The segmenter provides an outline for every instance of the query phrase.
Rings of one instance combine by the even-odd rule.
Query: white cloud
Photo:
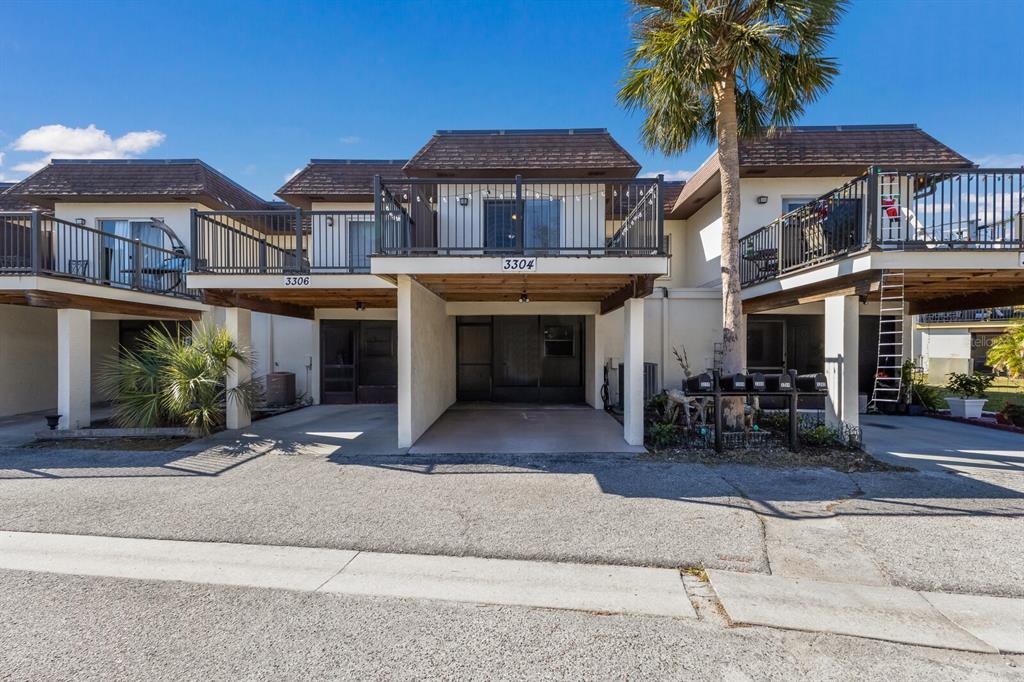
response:
[[[105,131],[92,124],[85,128],[68,127],[60,124],[49,124],[30,130],[21,135],[11,146],[17,152],[41,152],[45,156],[13,166],[15,171],[33,172],[43,167],[54,158],[95,159],[122,159],[143,153],[161,144],[166,138],[165,134],[155,130],[129,132],[114,139]]]
[[[302,171],[302,167],[297,167],[293,171],[289,173],[284,176],[284,181],[287,182],[289,181]]]
[[[361,137],[354,135],[347,136],[343,136],[339,138],[339,142],[344,145],[348,145],[355,144],[361,142]]]
[[[1005,154],[993,154],[985,155],[972,159],[982,168],[1015,168],[1024,166],[1024,153],[1009,153]]]
[[[685,181],[690,179],[696,171],[690,170],[661,170],[648,173],[644,173],[641,177],[650,178],[656,177],[660,174],[664,176],[665,181]]]
[[[4,161],[5,155],[3,152],[0,152],[0,166],[2,166]]]

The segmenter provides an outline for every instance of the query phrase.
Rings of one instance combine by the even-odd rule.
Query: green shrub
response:
[[[985,398],[985,391],[993,384],[994,377],[990,375],[959,373],[955,372],[950,374],[946,386],[946,390],[963,399],[978,398]]]
[[[756,422],[760,429],[768,431],[783,433],[787,433],[789,428],[789,416],[788,412],[780,411],[767,412],[759,411],[756,417]]]
[[[1024,427],[1024,405],[1009,403],[1002,408],[1001,414],[1007,421],[1016,426],[1020,427]]]
[[[912,403],[921,406],[927,410],[934,411],[941,409],[945,406],[941,390],[937,387],[915,383],[912,387]]]
[[[675,442],[677,433],[677,427],[673,424],[661,422],[657,422],[648,426],[647,438],[649,442],[659,449],[667,447],[671,445]]]
[[[801,444],[812,447],[829,447],[834,446],[840,443],[840,432],[836,429],[824,423],[820,423],[813,426],[807,427],[800,430],[799,435]]]

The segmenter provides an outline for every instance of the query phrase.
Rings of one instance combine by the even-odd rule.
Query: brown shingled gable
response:
[[[741,177],[753,176],[764,177],[856,176],[865,172],[871,165],[911,170],[918,168],[961,168],[973,166],[972,162],[912,124],[891,125],[811,126],[783,129],[761,138],[740,140]],[[692,176],[679,196],[671,212],[672,218],[687,218],[720,191],[719,170],[717,156],[713,154]]]
[[[55,201],[101,202],[123,200],[152,202],[185,200],[198,202],[215,209],[259,210],[266,207],[266,202],[203,162],[195,159],[165,160],[55,160],[7,191],[9,195],[50,208]]]
[[[338,159],[312,159],[302,170],[290,179],[275,194],[293,205],[309,209],[312,199],[331,201],[373,201],[373,177],[378,174],[385,178],[404,177],[403,167],[407,162],[403,160],[360,160]]]
[[[406,175],[425,177],[455,175],[488,177],[518,173],[535,176],[580,176],[603,175],[609,177],[635,177],[641,166],[605,129],[556,129],[552,130],[494,130],[438,131],[405,166]]]

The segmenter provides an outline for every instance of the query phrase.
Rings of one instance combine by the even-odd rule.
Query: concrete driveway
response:
[[[485,453],[508,454],[549,453],[645,453],[643,446],[630,446],[623,439],[623,425],[606,412],[586,406],[558,406],[485,404],[471,403],[455,405],[442,415],[408,451],[413,454]]]
[[[826,469],[782,469],[641,462],[628,455],[394,455],[394,408],[389,406],[315,407],[255,423],[251,429],[210,439],[202,452],[123,453],[119,452],[0,450],[0,530],[10,530],[325,547],[374,551],[663,566],[694,565],[777,573],[809,556],[856,574],[858,565],[886,583],[930,590],[1024,596],[1024,544],[1019,542],[1024,506],[1020,472],[982,468],[969,472],[843,473]],[[990,436],[985,429],[962,427],[965,450],[971,438]],[[777,555],[788,546],[804,553]]]

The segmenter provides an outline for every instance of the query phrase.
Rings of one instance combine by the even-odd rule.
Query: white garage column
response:
[[[88,428],[91,423],[91,311],[75,309],[59,309],[57,313],[58,392],[57,411],[61,416],[58,428],[65,429]]]
[[[597,410],[603,410],[604,406],[601,393],[604,382],[604,372],[606,359],[605,342],[605,336],[601,331],[606,331],[603,327],[604,315],[590,315],[585,318],[585,336],[584,347],[587,351],[585,366],[585,395],[587,403]]]
[[[644,300],[639,298],[630,298],[624,304],[624,375],[623,379],[624,439],[629,445],[643,445],[644,435],[644,396],[643,373],[644,351]]]
[[[824,342],[825,370],[828,392],[826,403],[826,416],[829,423],[835,427],[845,423],[853,427],[859,427],[858,383],[859,365],[859,314],[860,304],[857,296],[830,296],[825,299],[825,337]]]
[[[248,309],[240,308],[225,308],[224,313],[224,326],[231,337],[239,347],[251,348],[251,313]],[[248,410],[236,401],[229,398],[226,407],[226,428],[231,429],[243,428],[251,424],[251,416]],[[226,386],[228,391],[251,379],[251,368],[233,360],[229,362],[231,368],[226,379]]]
[[[398,448],[411,447],[422,434],[456,401],[456,362],[455,317],[447,315],[445,301],[434,294],[407,275],[400,275],[397,282],[398,312]]]

